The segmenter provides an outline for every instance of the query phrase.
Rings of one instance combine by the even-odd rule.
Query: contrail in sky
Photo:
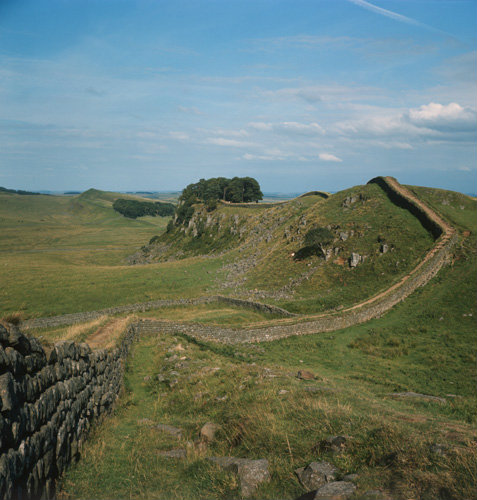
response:
[[[409,17],[394,12],[375,5],[364,0],[347,0],[354,4],[363,8],[381,15],[395,20],[401,22],[411,25],[418,26],[426,29],[454,39],[455,40],[454,36],[450,34]]]

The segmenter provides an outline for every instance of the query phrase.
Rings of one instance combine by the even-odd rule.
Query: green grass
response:
[[[207,454],[269,459],[272,480],[259,488],[255,498],[295,498],[305,492],[292,471],[314,460],[327,460],[339,467],[343,474],[357,472],[359,492],[382,487],[398,498],[471,498],[475,487],[476,363],[476,202],[457,193],[413,187],[416,193],[463,231],[470,231],[455,250],[452,260],[433,280],[381,318],[337,332],[288,338],[268,343],[229,346],[192,339],[183,334],[147,336],[135,345],[127,367],[124,392],[111,417],[95,427],[83,450],[83,458],[63,476],[60,486],[62,498],[194,498],[227,499],[241,496],[235,475],[218,470],[204,459]],[[277,207],[255,211],[222,207],[226,220],[220,238],[211,243],[182,240],[190,246],[181,260],[140,266],[126,266],[123,259],[160,232],[168,220],[149,218],[133,221],[119,216],[110,208],[115,194],[90,191],[78,197],[61,197],[0,195],[0,245],[1,313],[21,310],[25,316],[61,314],[162,298],[191,297],[218,292],[224,265],[258,250],[260,258],[237,291],[247,295],[254,287],[271,293],[316,264],[317,272],[299,286],[291,299],[266,299],[298,312],[314,312],[355,302],[384,288],[414,267],[433,242],[413,216],[391,204],[377,186],[358,186],[325,200],[312,196]],[[284,231],[290,226],[303,234],[310,226],[336,224],[363,234],[340,243],[344,256],[355,250],[370,257],[355,270],[315,259],[296,264],[288,256],[301,242],[285,242]],[[139,316],[237,326],[275,319],[271,316],[220,304],[207,304],[185,308],[163,308]],[[278,220],[270,242],[255,240],[249,234],[231,242],[229,221],[238,214],[248,229],[264,231]],[[49,342],[67,334],[84,341],[103,322],[38,332]],[[194,444],[202,424],[212,420],[222,426],[215,442],[205,451]],[[317,446],[326,436],[339,434],[351,436],[343,454],[335,455]],[[145,418],[184,429],[181,442],[139,422]],[[407,390],[446,398],[446,404],[416,399],[393,399],[388,394]],[[158,451],[187,446],[189,453],[185,461],[171,461],[159,456]],[[346,210],[341,203],[351,193],[363,193],[365,200]],[[317,380],[304,383],[294,376],[300,368],[315,372]],[[193,256],[210,248],[219,253],[232,242],[231,250],[217,258]],[[396,249],[384,255],[376,254],[381,236]],[[435,442],[447,448],[443,455],[431,451]],[[181,249],[181,236],[174,234],[172,244]],[[242,252],[233,247],[238,241],[245,245]],[[307,219],[306,226],[299,226],[302,215]],[[157,374],[163,375],[167,382],[159,382]]]
[[[64,475],[60,488],[65,498],[240,498],[240,491],[235,477],[211,466],[204,458],[208,455],[268,458],[272,480],[259,488],[254,498],[294,498],[306,492],[294,476],[293,470],[312,461],[326,460],[339,467],[342,473],[357,473],[359,492],[380,488],[396,498],[448,498],[465,500],[472,498],[477,482],[476,471],[475,426],[477,422],[475,320],[477,316],[475,297],[477,279],[475,226],[471,226],[474,233],[456,250],[452,265],[446,267],[429,283],[381,318],[342,331],[289,338],[267,343],[230,346],[195,340],[179,332],[175,335],[154,335],[143,339],[135,346],[126,377],[126,391],[106,425],[97,427],[85,447],[82,460]],[[221,426],[216,440],[205,452],[191,444],[185,461],[168,461],[158,456],[157,451],[187,446],[195,440],[202,425],[211,420]],[[180,442],[139,424],[143,417],[182,428],[185,436]],[[329,435],[346,435],[350,438],[344,451],[337,455],[319,446]],[[443,397],[446,403],[417,399],[393,399],[389,393],[408,391]],[[294,376],[302,368],[316,373],[317,380],[304,382]],[[436,444],[446,451],[442,454],[434,452]],[[179,382],[170,388],[167,382],[175,379]],[[164,375],[165,382],[158,382],[157,374]],[[315,392],[308,392],[304,387],[313,387]]]
[[[177,307],[167,307],[159,309],[154,309],[144,312],[137,313],[137,316],[147,318],[164,319],[176,321],[188,321],[207,324],[224,325],[233,327],[244,326],[252,323],[272,320],[282,317],[277,315],[219,303],[212,303],[185,307],[181,306]]]
[[[21,310],[25,317],[44,316],[97,309],[118,305],[163,298],[195,296],[204,294],[213,281],[212,273],[221,265],[220,261],[206,261],[199,259],[191,259],[186,263],[157,264],[150,266],[127,266],[124,260],[153,235],[165,228],[168,218],[148,217],[136,220],[127,219],[116,213],[111,207],[114,194],[106,193],[107,197],[93,197],[91,192],[75,197],[0,195],[0,280],[2,284],[0,291],[0,314]]]

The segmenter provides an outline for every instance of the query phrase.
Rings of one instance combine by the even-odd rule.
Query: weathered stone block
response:
[[[0,388],[1,412],[10,411],[15,408],[18,400],[17,397],[14,378],[10,372],[8,372],[0,376]]]

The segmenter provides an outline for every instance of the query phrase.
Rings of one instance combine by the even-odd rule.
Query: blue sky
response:
[[[0,186],[28,189],[178,190],[204,176],[254,176],[265,191],[296,192],[317,189],[336,190],[364,183],[376,175],[393,175],[404,183],[441,187],[466,192],[476,192],[477,1],[266,0],[142,0],[0,0]]]

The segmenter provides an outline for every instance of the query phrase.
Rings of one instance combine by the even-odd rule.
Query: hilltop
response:
[[[254,298],[278,304],[294,312],[312,312],[344,306],[377,292],[411,270],[433,244],[434,237],[409,211],[396,205],[377,184],[369,184],[351,188],[331,195],[314,191],[285,203],[270,204],[219,204],[215,211],[208,211],[206,205],[194,204],[194,213],[186,224],[169,224],[167,232],[154,238],[142,250],[131,257],[131,263],[164,262],[204,255],[209,258],[216,256],[226,262],[216,280],[217,289],[244,298]],[[334,237],[326,250],[326,255],[305,255],[299,258],[305,246],[304,239],[309,229],[325,226]]]
[[[48,454],[38,462],[40,474],[56,474],[79,450],[75,436],[95,421],[92,416],[112,408],[112,415],[96,426],[82,449],[80,461],[62,473],[59,494],[69,498],[240,498],[252,491],[251,498],[295,499],[312,488],[299,471],[312,463],[325,462],[335,471],[332,481],[343,480],[363,498],[468,499],[475,487],[475,321],[477,203],[456,192],[400,185],[391,177],[329,195],[316,190],[284,203],[220,204],[214,209],[197,202],[186,224],[170,218],[125,219],[111,209],[115,195],[92,190],[75,197],[58,197],[5,195],[0,211],[3,240],[0,256],[3,312],[54,354],[38,378],[53,368],[77,370],[71,358],[89,366],[86,390],[74,374],[45,391],[63,398],[59,406],[49,405],[59,429],[64,419],[71,433],[58,432],[56,469],[43,467]],[[267,474],[255,490],[248,490],[242,475],[218,466],[224,461],[237,460],[239,464],[267,464]],[[321,227],[324,247],[306,251],[309,231]],[[8,356],[23,345],[2,330]],[[33,465],[9,444],[22,467],[21,478],[25,478]],[[206,423],[217,430],[211,442],[198,437]],[[22,353],[16,354],[13,375],[21,382]],[[132,259],[142,265],[127,265],[124,258],[142,245]],[[111,406],[121,386],[124,365],[124,386],[115,405]],[[5,410],[6,423],[18,413]],[[81,404],[81,423],[74,424]],[[26,435],[30,426],[17,427]],[[72,341],[89,344],[75,347]]]

